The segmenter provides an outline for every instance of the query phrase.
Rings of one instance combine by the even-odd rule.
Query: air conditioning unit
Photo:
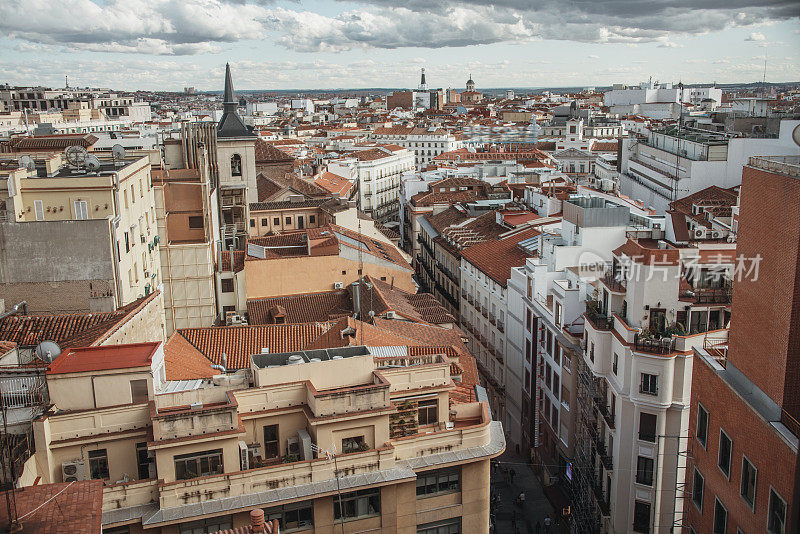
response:
[[[304,429],[298,430],[299,447],[301,455],[304,460],[309,460],[313,459],[312,446],[312,441],[309,433]]]
[[[344,283],[342,282],[334,282],[334,288],[337,289],[343,289],[344,287]]]
[[[294,436],[287,439],[287,454],[292,455],[296,455],[301,456],[300,438],[298,436]]]
[[[704,237],[705,233],[705,230],[703,229],[696,229],[694,233],[694,234],[696,238],[700,238]]]
[[[719,231],[716,231],[712,232],[712,237],[714,238],[718,238],[720,237],[720,233]]]
[[[82,481],[87,479],[85,464],[84,460],[76,460],[74,461],[66,462],[62,463],[62,481],[67,482]]]

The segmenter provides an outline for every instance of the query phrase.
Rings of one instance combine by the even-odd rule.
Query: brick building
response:
[[[735,279],[729,343],[697,349],[692,388],[686,485],[692,496],[685,501],[685,524],[690,532],[762,532],[781,533],[796,532],[798,527],[798,438],[800,434],[800,389],[796,386],[800,371],[800,332],[796,327],[800,318],[800,188],[800,158],[752,157],[743,172],[737,254],[746,259],[760,257],[757,270]]]

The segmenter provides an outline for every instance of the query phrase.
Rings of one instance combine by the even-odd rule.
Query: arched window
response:
[[[231,176],[238,177],[242,176],[242,167],[241,156],[238,154],[234,154],[231,158]]]

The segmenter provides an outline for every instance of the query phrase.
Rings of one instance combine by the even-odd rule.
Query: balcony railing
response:
[[[611,412],[609,407],[605,403],[605,398],[595,397],[596,406],[606,423],[610,429],[615,429],[615,415]]]
[[[598,480],[591,479],[591,484],[592,490],[598,505],[603,516],[610,516],[610,505],[608,501],[603,494],[602,481]]]
[[[706,288],[695,290],[694,295],[694,302],[699,305],[718,304],[730,304],[732,299],[732,287],[725,287],[721,288]]]
[[[655,337],[646,337],[641,334],[634,334],[634,351],[643,352],[654,354],[669,354],[675,351],[675,339],[668,337],[659,338]]]
[[[611,330],[613,327],[613,317],[611,317],[602,312],[598,301],[588,300],[586,303],[586,310],[585,315],[596,330]]]
[[[611,272],[606,272],[600,280],[613,292],[622,293],[626,293],[626,284]]]
[[[605,445],[602,441],[598,439],[596,445],[597,452],[601,463],[606,470],[613,470],[613,462],[612,458]]]

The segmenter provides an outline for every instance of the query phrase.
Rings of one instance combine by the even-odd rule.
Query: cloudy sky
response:
[[[475,0],[0,0],[0,84],[63,86],[65,74],[72,85],[140,89],[178,90],[191,85],[200,90],[221,89],[225,61],[231,61],[237,89],[292,89],[416,86],[420,68],[425,66],[430,87],[462,87],[470,72],[479,87],[552,87],[635,83],[648,79],[694,83],[761,81],[766,56],[768,81],[800,81],[800,1],[791,0],[502,0],[492,3]]]

